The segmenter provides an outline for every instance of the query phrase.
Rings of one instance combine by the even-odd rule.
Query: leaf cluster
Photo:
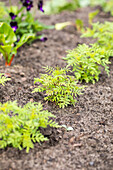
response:
[[[36,39],[38,39],[42,36],[37,35],[37,33],[45,29],[52,29],[55,27],[53,26],[48,26],[39,22],[38,20],[35,20],[35,18],[33,14],[29,12],[24,13],[23,14],[21,10],[21,16],[17,16],[15,20],[15,22],[16,20],[18,24],[18,28],[16,32],[17,37],[20,38],[22,35],[27,34],[35,34],[34,38],[33,36],[31,40],[32,41]],[[19,15],[19,13],[17,10],[17,14]]]
[[[40,78],[35,78],[34,81],[35,79],[34,83],[39,83],[38,87],[35,88],[33,92],[45,92],[45,95],[44,100],[48,100],[49,101],[54,102],[61,108],[63,108],[68,105],[71,104],[75,105],[77,95],[83,94],[81,92],[84,88],[84,86],[81,87],[77,85],[77,82],[73,76],[66,75],[66,73],[70,70],[67,68],[63,68],[61,69],[57,67],[55,69],[51,67],[47,67],[46,66],[45,71],[49,73],[47,74],[41,74]]]
[[[107,0],[109,1],[105,1],[107,2],[102,6],[104,11],[105,12],[109,12],[113,17],[113,0]]]
[[[36,39],[40,39],[39,40],[44,36],[42,35],[40,35],[39,32],[45,29],[52,29],[55,27],[53,26],[48,26],[39,22],[38,20],[35,20],[35,17],[32,12],[26,11],[26,7],[22,6],[21,8],[17,6],[12,6],[8,7],[1,3],[1,7],[0,8],[2,11],[1,13],[0,11],[0,51],[3,55],[5,59],[6,63],[6,65],[10,65],[13,59],[13,58],[17,53],[17,49],[27,42],[29,44]],[[16,23],[18,28],[16,30],[14,34],[14,32],[10,25],[10,24],[12,21]],[[10,16],[10,13],[12,13],[16,16],[15,19],[12,20]]]
[[[112,30],[113,26],[113,22],[108,22],[102,23],[96,22],[98,23],[93,23],[92,26],[92,28],[87,28],[87,29],[83,34],[81,37],[92,37],[96,39],[97,41],[96,43],[100,46],[106,48],[106,50],[109,49],[113,49],[113,28]]]
[[[6,78],[3,73],[0,73],[0,85],[1,83],[4,87],[6,81],[9,81],[10,79],[11,78]]]
[[[112,53],[113,55],[113,52],[109,50],[106,51],[105,49],[100,47],[96,44],[93,44],[89,46],[85,44],[81,44],[83,45],[80,45],[76,48],[72,50],[67,51],[68,54],[67,54],[66,58],[64,58],[67,62],[69,67],[70,66],[71,66],[77,80],[84,81],[88,83],[89,82],[95,83],[95,81],[98,81],[99,77],[100,72],[101,74],[100,67],[101,66],[103,66],[108,75],[109,73],[109,67],[106,65],[110,63],[109,61],[109,57],[111,54]]]
[[[37,35],[37,32],[41,31],[45,29],[51,29],[55,28],[52,26],[48,26],[39,22],[39,21],[35,19],[35,15],[29,11],[26,11],[26,8],[22,6],[21,8],[17,6],[13,6],[7,7],[2,5],[2,7],[4,10],[5,15],[4,16],[0,13],[1,14],[0,17],[0,21],[3,22],[8,23],[10,26],[11,18],[9,14],[10,13],[14,13],[16,16],[17,17],[13,20],[16,21],[18,24],[18,28],[15,33],[18,39],[19,39],[25,34],[29,34],[31,35],[31,33],[36,35],[32,37],[31,37],[31,41],[35,40],[36,39],[41,37]],[[6,15],[7,17],[7,18],[5,17]]]
[[[59,127],[59,125],[49,118],[54,117],[56,117],[45,109],[44,111],[41,103],[32,103],[30,102],[23,106],[24,107],[18,106],[18,105],[16,101],[11,102],[10,100],[9,102],[3,103],[5,104],[0,103],[0,148],[4,148],[8,146],[12,146],[21,150],[22,148],[26,148],[26,152],[29,152],[29,149],[34,147],[34,143],[37,142],[42,142],[48,140],[47,138],[43,136],[39,129],[40,127],[45,128],[49,125],[51,127]]]
[[[17,51],[18,48],[20,47],[32,37],[35,37],[35,35],[31,33],[32,34],[25,34],[21,37],[20,41],[16,44],[16,47],[14,44],[17,40],[17,39],[16,35],[10,26],[6,23],[0,22],[0,51],[3,55],[6,62],[9,63],[12,57],[12,55],[16,55]]]
[[[2,2],[0,2],[0,17],[5,19],[7,16],[7,14],[4,3]]]

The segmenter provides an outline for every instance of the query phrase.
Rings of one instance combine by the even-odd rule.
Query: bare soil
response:
[[[75,107],[71,106],[64,109],[60,109],[53,103],[44,102],[42,94],[33,94],[31,93],[34,87],[33,81],[40,73],[44,73],[42,66],[54,66],[58,65],[62,67],[66,66],[66,62],[61,58],[66,56],[66,50],[75,48],[79,43],[89,43],[94,41],[92,39],[80,38],[80,33],[78,33],[74,27],[70,26],[61,31],[51,30],[47,30],[43,31],[48,39],[46,42],[41,42],[35,41],[31,46],[25,45],[20,49],[11,66],[12,67],[4,67],[4,60],[0,60],[0,72],[4,72],[11,77],[11,81],[7,82],[6,86],[0,86],[0,102],[4,103],[9,100],[13,101],[17,100],[20,105],[22,105],[30,101],[42,102],[45,110],[46,108],[52,113],[56,115],[56,121],[60,124],[64,124],[73,127],[73,131],[66,131],[64,128],[60,129],[56,129],[52,128],[42,129],[42,133],[49,138],[49,141],[41,144],[36,143],[34,149],[31,149],[28,155],[24,150],[20,151],[12,147],[8,147],[4,150],[0,149],[0,170],[71,170],[113,170],[113,58],[110,58],[111,63],[110,68],[110,76],[108,77],[103,70],[99,80],[100,81],[93,85],[89,83],[83,95],[79,97]],[[88,24],[88,13],[96,9],[88,7],[72,12],[64,12],[60,14],[49,16],[41,15],[37,16],[40,22],[47,24],[53,24],[66,21],[75,21],[75,19],[79,18],[83,20],[86,27]],[[106,21],[113,21],[113,18],[102,12],[93,20],[102,22]]]

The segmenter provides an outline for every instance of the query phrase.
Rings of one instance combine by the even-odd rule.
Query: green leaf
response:
[[[104,67],[107,74],[108,74],[109,70],[108,69],[109,67],[107,66],[108,62],[109,55],[110,57],[112,53],[111,51],[113,50],[106,50],[105,47],[100,47],[97,43],[93,44],[90,44],[90,46],[89,46],[85,44],[79,45],[76,49],[70,50],[69,50],[66,58],[64,58],[67,62],[68,65],[71,66],[77,80],[83,81],[84,79],[86,82],[86,83],[90,82],[94,83],[95,81],[95,75],[96,77],[97,82],[98,80],[97,75],[98,77],[101,71],[100,66],[102,66]]]
[[[89,13],[89,24],[92,24],[92,21],[97,14],[98,16],[99,10],[96,10],[96,11]]]
[[[8,57],[11,51],[12,47],[11,45],[7,45],[3,46],[0,46],[0,51],[3,55],[5,57],[5,61],[7,56]]]
[[[19,42],[17,43],[16,47],[14,47],[13,51],[14,49],[14,51],[18,49],[20,47],[30,39],[35,38],[35,34],[31,33],[27,33],[29,34],[24,34],[21,38]]]
[[[8,11],[14,13],[16,16],[17,14],[19,9],[18,6],[10,6],[8,9]]]
[[[0,51],[3,55],[7,63],[9,63],[12,57],[12,54],[16,54],[17,51],[16,51],[12,53],[13,48],[15,40],[16,42],[17,40],[16,36],[13,30],[8,24],[4,23],[0,23],[0,43],[1,43],[0,47]]]
[[[32,103],[30,102],[23,106],[24,107],[18,106],[18,105],[16,101],[10,102],[12,101],[9,101],[5,103],[4,104],[0,103],[0,148],[4,148],[8,146],[12,146],[21,150],[23,149],[21,148],[26,148],[26,152],[28,153],[30,148],[34,148],[34,143],[37,142],[42,142],[48,140],[48,139],[44,137],[41,133],[39,129],[39,127],[47,127],[48,125],[51,127],[59,128],[60,126],[50,118],[55,116],[51,113],[46,110],[43,110],[43,107],[41,103]]]
[[[8,24],[4,23],[0,23],[0,34],[2,34],[4,36],[5,40],[4,44],[5,42],[4,46],[6,44],[13,44],[17,39],[15,34],[13,30]]]
[[[48,100],[49,101],[54,102],[61,108],[63,108],[68,105],[71,104],[75,105],[76,99],[75,101],[75,96],[81,94],[81,89],[84,89],[84,85],[83,87],[78,87],[77,84],[76,79],[72,76],[70,76],[66,74],[69,70],[69,68],[61,68],[61,69],[57,67],[55,69],[47,66],[45,69],[46,72],[48,72],[48,74],[41,74],[40,78],[35,78],[34,81],[35,79],[34,83],[39,83],[40,81],[40,85],[33,90],[33,94],[35,92],[46,92],[44,93],[45,95],[44,100]]]
[[[6,78],[3,73],[0,73],[0,85],[1,83],[4,87],[6,81],[12,80],[10,78]]]

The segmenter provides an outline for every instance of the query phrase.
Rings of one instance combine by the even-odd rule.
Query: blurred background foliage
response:
[[[97,6],[102,6],[100,7],[104,10],[102,11],[109,12],[113,15],[113,0],[49,0],[44,3],[45,4],[44,6],[45,14],[49,15],[54,14],[56,14],[66,10],[71,11],[75,10],[81,7],[90,6],[92,7]]]

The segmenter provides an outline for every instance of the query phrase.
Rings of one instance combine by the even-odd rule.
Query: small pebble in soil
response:
[[[92,162],[88,163],[92,166],[94,165],[94,162]]]
[[[25,75],[22,71],[20,74],[21,77],[24,77]]]

